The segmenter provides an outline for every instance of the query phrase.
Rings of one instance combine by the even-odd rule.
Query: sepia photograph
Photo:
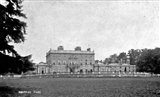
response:
[[[0,97],[160,97],[160,35],[159,26],[160,4],[159,0],[0,0],[0,78]]]

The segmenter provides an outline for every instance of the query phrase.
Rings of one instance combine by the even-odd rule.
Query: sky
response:
[[[38,63],[42,61],[46,63],[46,53],[51,49],[56,50],[58,46],[64,46],[64,50],[73,50],[77,46],[81,46],[82,50],[86,50],[87,48],[91,48],[95,53],[95,59],[102,60],[114,53],[126,52],[131,49],[136,49],[151,48],[160,47],[159,19],[159,2],[155,0],[149,1],[150,0],[137,1],[133,0],[127,1],[122,0],[116,1],[109,0],[105,1],[95,0],[94,1],[88,0],[75,0],[77,1],[69,0],[33,0],[35,1],[28,0],[24,0],[23,5],[23,13],[25,13],[28,18],[24,20],[27,24],[26,32],[27,30],[26,41],[20,44],[16,44],[15,47],[19,54],[23,55],[27,55],[32,54],[32,58],[35,63]]]

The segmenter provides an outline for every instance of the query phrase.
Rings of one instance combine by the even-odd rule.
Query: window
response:
[[[52,64],[53,65],[55,65],[55,61],[53,59]]]
[[[58,65],[60,65],[60,61],[58,59]]]
[[[85,64],[87,65],[87,60],[85,60]]]
[[[72,63],[73,62],[68,63],[71,65]]]

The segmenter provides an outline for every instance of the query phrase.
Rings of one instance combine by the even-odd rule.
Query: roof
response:
[[[36,65],[48,65],[48,64],[44,62],[41,62]]]
[[[134,66],[136,65],[132,65],[125,63],[122,64],[122,65],[118,63],[112,63],[108,64],[98,63],[94,65],[97,66],[115,66],[113,67],[118,66]]]
[[[107,65],[112,66],[117,66],[118,65],[119,66],[121,64],[115,63],[111,63]]]
[[[126,66],[131,64],[124,63],[121,65]]]
[[[69,50],[50,50],[47,54],[47,55],[51,53],[56,54],[94,54],[94,51],[86,51],[80,50],[82,51]]]

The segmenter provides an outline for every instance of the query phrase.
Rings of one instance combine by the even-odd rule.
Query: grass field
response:
[[[160,78],[18,78],[16,79],[0,79],[1,89],[0,90],[0,97],[2,97],[7,91],[8,95],[8,96],[12,97],[13,95],[11,89],[15,89],[14,93],[16,97],[160,97]],[[7,86],[9,86],[5,91],[1,88],[3,88]]]

